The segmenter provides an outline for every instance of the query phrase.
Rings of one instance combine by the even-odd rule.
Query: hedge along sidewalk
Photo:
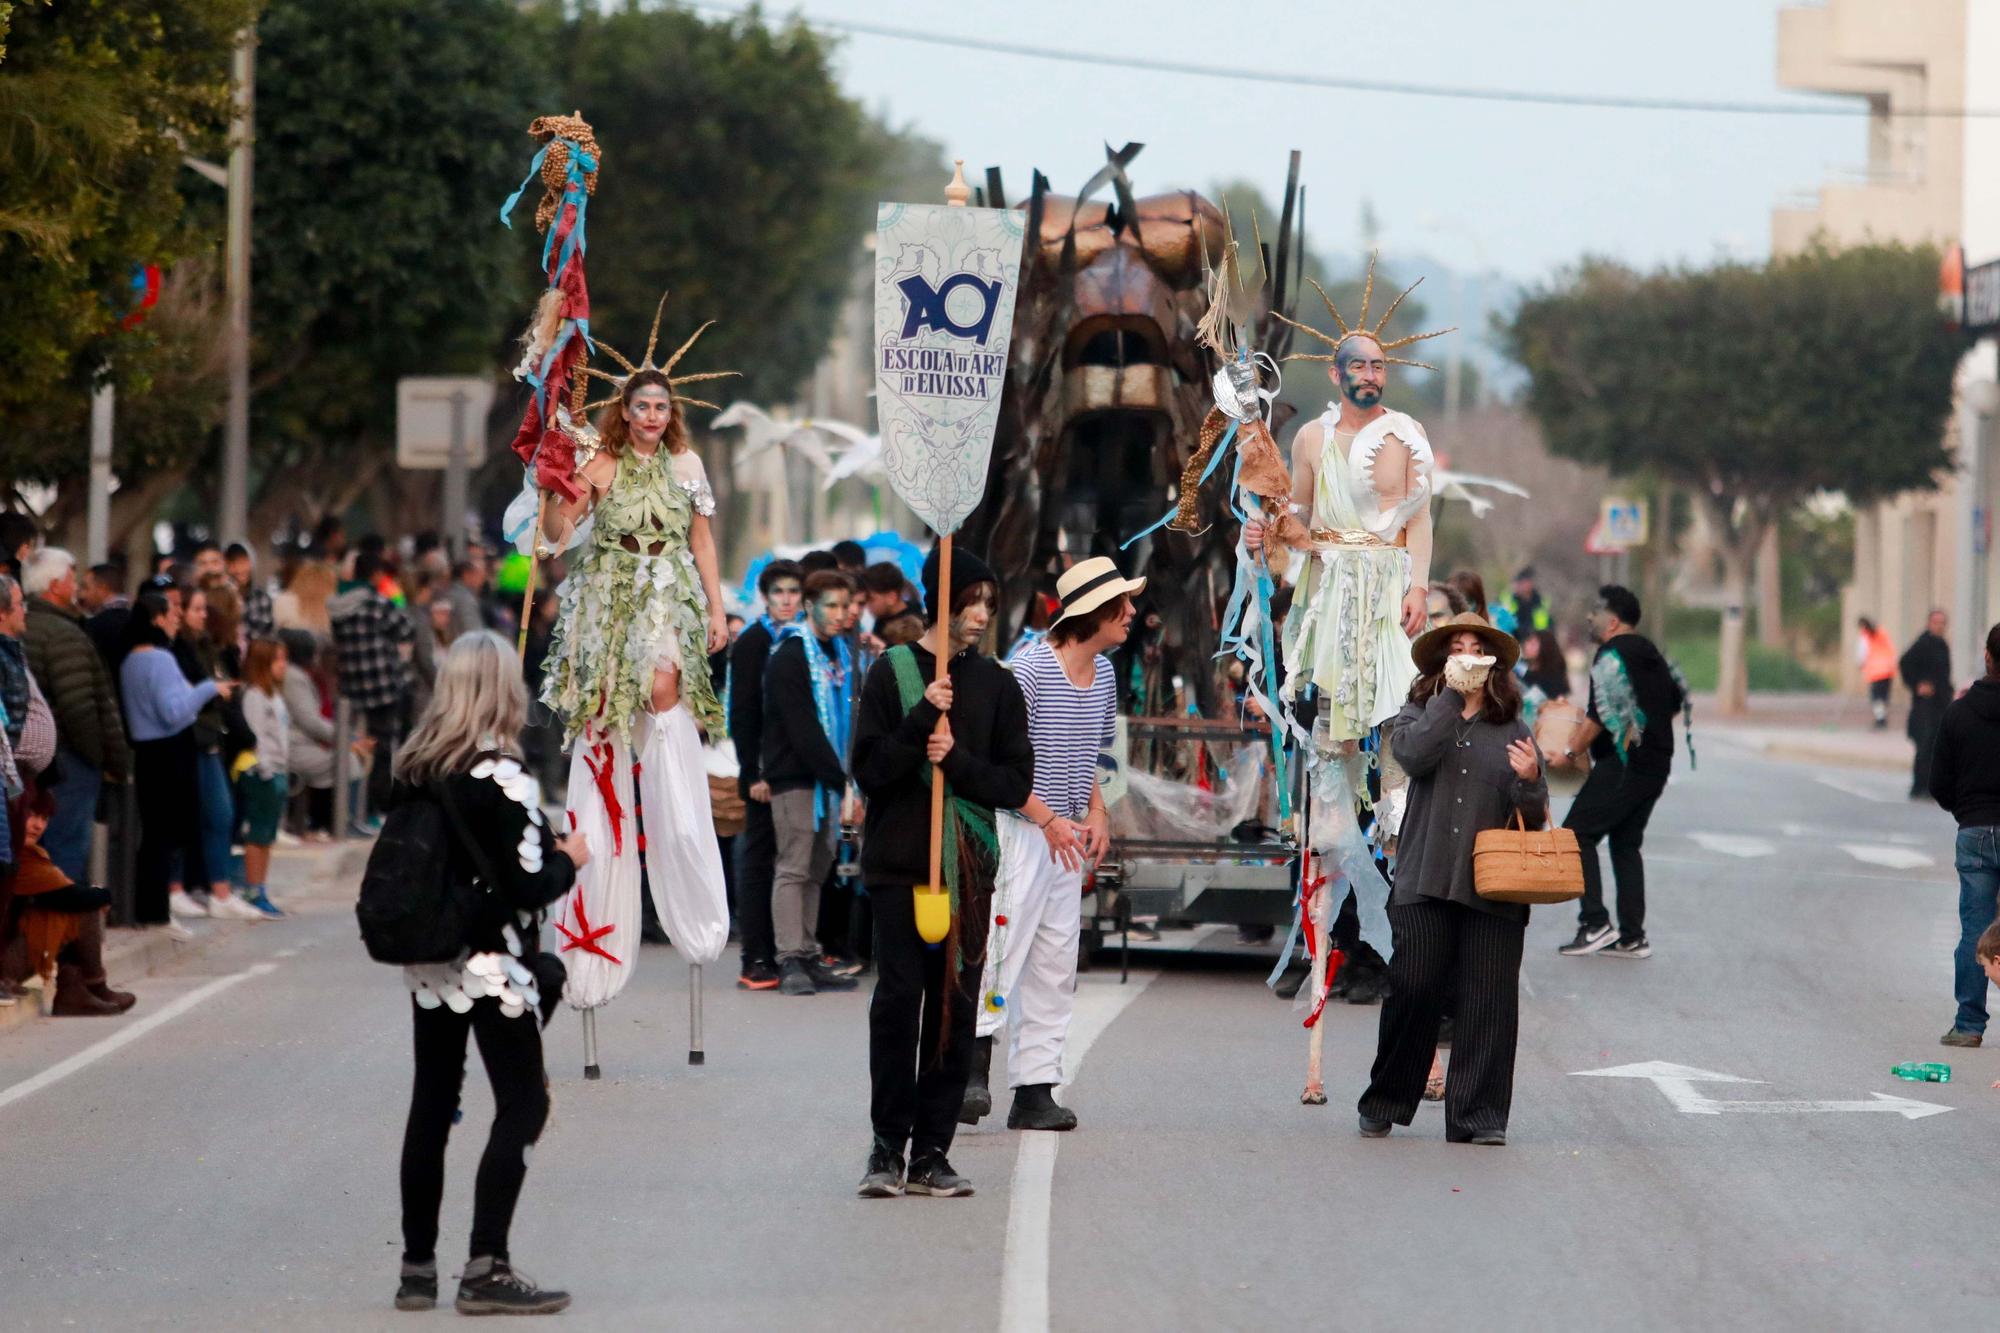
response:
[[[269,885],[274,898],[287,907],[352,902],[372,842],[360,840],[344,840],[274,850]],[[192,923],[197,938],[189,941],[176,940],[160,928],[114,927],[106,930],[104,957],[109,984],[166,971],[202,956],[217,943],[248,930],[283,931],[287,921],[254,922],[210,918]],[[33,991],[10,1006],[0,1007],[0,1033],[44,1019]],[[110,1027],[119,1020],[107,1017],[99,1021]]]

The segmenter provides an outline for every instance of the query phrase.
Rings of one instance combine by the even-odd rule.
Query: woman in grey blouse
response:
[[[1389,911],[1395,936],[1391,994],[1383,1009],[1371,1083],[1358,1104],[1361,1134],[1382,1138],[1394,1123],[1410,1125],[1424,1089],[1447,999],[1455,1017],[1455,1040],[1444,1100],[1448,1141],[1503,1145],[1510,1106],[1518,1022],[1518,979],[1528,908],[1481,899],[1473,889],[1472,853],[1478,833],[1511,824],[1517,810],[1532,829],[1546,820],[1548,796],[1540,754],[1521,716],[1521,692],[1512,672],[1520,645],[1476,614],[1461,613],[1419,637],[1411,651],[1421,673],[1390,735],[1391,749],[1411,780]]]

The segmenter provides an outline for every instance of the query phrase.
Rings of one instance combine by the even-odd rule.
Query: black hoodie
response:
[[[1616,650],[1624,664],[1638,706],[1646,719],[1639,744],[1627,752],[1627,767],[1632,773],[1666,777],[1671,770],[1674,747],[1672,721],[1683,705],[1683,695],[1663,655],[1649,639],[1630,631],[1610,639],[1599,649],[1598,656]],[[1608,731],[1595,739],[1590,747],[1594,764],[1617,760],[1617,749]],[[1592,721],[1604,725],[1593,680],[1588,715]]]
[[[2000,679],[1988,676],[1974,683],[1966,695],[1950,704],[1944,714],[1933,757],[1930,792],[1942,808],[1953,815],[1961,828],[2000,827]]]
[[[869,885],[914,885],[928,879],[930,795],[922,776],[926,744],[939,714],[926,699],[905,714],[892,663],[885,654],[870,670],[863,687],[853,748],[852,776],[867,799],[862,850],[862,874]],[[941,764],[955,794],[994,811],[1019,809],[1032,793],[1033,751],[1028,737],[1025,699],[1011,672],[994,660],[967,649],[949,663],[954,695],[950,721],[955,745]],[[927,647],[911,644],[923,680],[933,679],[935,658]]]

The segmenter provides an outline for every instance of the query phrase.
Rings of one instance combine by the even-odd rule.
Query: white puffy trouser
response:
[[[1007,1068],[1010,1087],[1061,1083],[1064,1044],[1075,1004],[1083,870],[1067,870],[1053,856],[1041,831],[1027,821],[1003,812],[996,815],[999,851],[992,922],[976,1032],[980,1038],[996,1035],[1005,1024],[1011,1031]],[[996,1012],[985,999],[997,990],[1005,1004]]]
[[[690,963],[710,963],[720,956],[728,936],[728,906],[719,846],[714,832],[703,750],[696,724],[685,706],[678,705],[664,714],[641,714],[635,725],[635,750],[621,738],[586,735],[574,747],[567,794],[567,809],[572,828],[587,838],[592,857],[555,916],[559,948],[569,974],[564,996],[573,1008],[588,1009],[603,1005],[620,993],[636,962],[642,925],[641,856],[657,914],[679,953]],[[606,785],[617,807],[606,800]],[[641,799],[635,811],[635,786]]]

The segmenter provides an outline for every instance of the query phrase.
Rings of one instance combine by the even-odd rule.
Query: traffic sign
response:
[[[423,376],[400,378],[397,385],[397,464],[406,469],[446,469],[451,461],[454,430],[459,434],[465,467],[478,468],[486,456],[485,428],[495,391],[492,379],[474,376]]]
[[[1647,500],[1606,497],[1601,503],[1599,540],[1607,546],[1623,549],[1647,544],[1649,534],[1649,508]]]

